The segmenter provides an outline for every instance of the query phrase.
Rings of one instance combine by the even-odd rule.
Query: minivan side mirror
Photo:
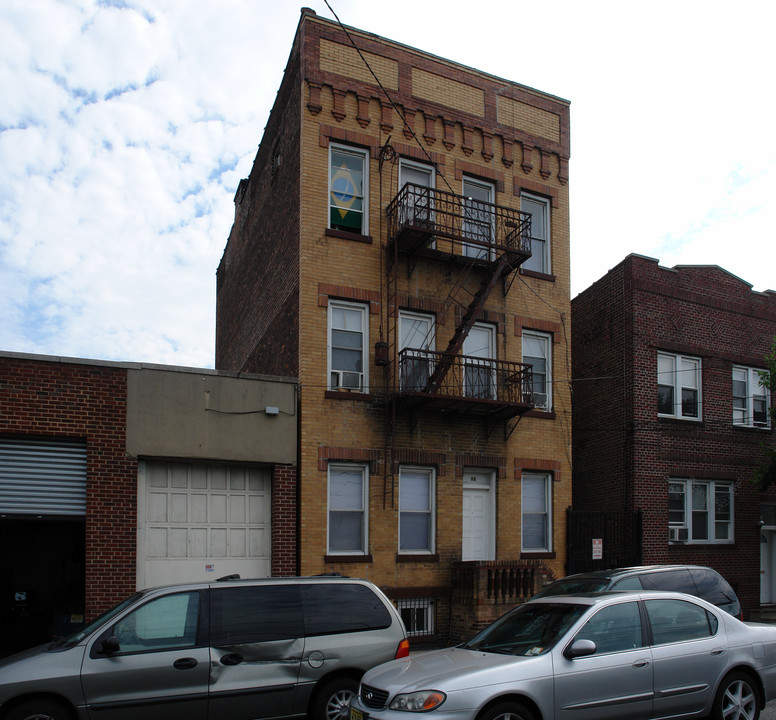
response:
[[[592,640],[586,639],[580,639],[573,642],[564,652],[564,656],[568,659],[574,659],[578,657],[590,656],[596,652],[596,645]]]
[[[120,644],[118,639],[114,634],[103,639],[100,644],[100,652],[109,655],[114,654],[120,651]]]

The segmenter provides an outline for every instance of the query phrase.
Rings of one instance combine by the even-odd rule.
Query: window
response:
[[[495,357],[495,327],[489,324],[475,323],[464,341],[462,349],[464,357],[463,390],[463,396],[484,399],[496,399],[496,375],[493,361]]]
[[[574,638],[574,642],[584,639],[593,641],[596,646],[595,654],[632,650],[643,646],[640,614],[638,604],[634,602],[628,602],[603,608],[591,618]]]
[[[760,373],[767,372],[751,368],[734,366],[732,372],[733,424],[751,427],[770,428],[769,395],[767,388],[761,379]]]
[[[434,350],[434,317],[430,315],[400,311],[400,350],[404,351],[400,357],[400,382],[402,390],[418,392],[423,391],[430,377],[432,371],[429,352]]]
[[[407,225],[413,227],[428,228],[433,222],[433,204],[431,191],[435,186],[435,173],[433,167],[410,161],[402,158],[399,164],[399,187],[400,191],[408,183],[417,186],[407,190],[406,201],[400,208],[401,215],[399,221],[400,227]]]
[[[687,479],[669,479],[668,495],[669,540],[693,543],[733,543],[733,486],[730,482]]]
[[[176,648],[192,647],[196,645],[199,609],[199,592],[190,592],[163,596],[150,601],[120,620],[114,627],[112,632],[119,640],[120,652],[125,653],[162,650]]]
[[[475,242],[463,244],[464,255],[469,257],[487,259],[491,258],[494,233],[494,204],[495,188],[493,184],[469,178],[463,178],[463,217],[462,228],[464,236]]]
[[[367,517],[368,475],[366,466],[352,465],[330,465],[328,481],[328,554],[367,554]]]
[[[532,256],[521,265],[524,269],[546,274],[550,274],[550,203],[548,199],[526,194],[521,194],[521,211],[531,216],[531,244]]]
[[[323,635],[389,628],[392,622],[391,615],[383,603],[368,586],[357,584],[347,584],[339,583],[306,585],[302,587],[306,636]]]
[[[551,475],[542,473],[523,473],[522,480],[521,505],[522,548],[523,552],[547,552],[551,550]]]
[[[686,419],[701,420],[701,360],[697,358],[662,353],[658,353],[658,415]]]
[[[703,608],[693,603],[674,599],[658,600],[646,600],[645,604],[652,631],[654,645],[679,642],[684,642],[712,636],[718,631],[718,619]]]
[[[411,599],[401,599],[397,600],[397,607],[409,637],[415,637],[434,634],[433,598],[413,598]]]
[[[294,584],[285,585],[246,587],[230,587],[218,588],[211,591],[211,645],[218,647],[292,639],[303,637],[302,607],[299,586]]]
[[[329,389],[366,392],[368,379],[366,373],[368,365],[367,350],[367,336],[368,310],[364,305],[335,301],[329,301]]]
[[[368,157],[367,151],[339,146],[332,144],[330,148],[329,199],[329,228],[368,235],[367,217]]]
[[[536,408],[549,411],[552,407],[551,386],[551,378],[552,360],[551,355],[552,339],[550,335],[527,331],[523,331],[523,337],[522,341],[523,355],[522,363],[532,365],[533,381],[533,402]]]
[[[399,474],[399,553],[430,553],[434,551],[434,474],[431,469],[402,467]]]

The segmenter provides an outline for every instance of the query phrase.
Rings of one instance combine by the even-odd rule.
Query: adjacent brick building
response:
[[[632,254],[572,301],[574,404],[574,511],[606,512],[611,520],[623,510],[642,522],[641,532],[605,541],[603,565],[613,556],[647,564],[667,562],[710,565],[722,573],[736,588],[747,616],[761,605],[776,602],[774,539],[776,532],[776,493],[759,493],[754,482],[758,465],[763,460],[762,443],[773,443],[769,395],[758,381],[776,331],[776,292],[754,292],[747,283],[716,266],[661,267],[656,260]],[[578,548],[590,559],[590,535],[601,537],[613,527],[592,530]]]
[[[0,654],[45,641],[51,633],[62,633],[101,613],[139,588],[171,582],[210,579],[236,571],[250,576],[293,574],[296,567],[296,385],[293,380],[204,370],[6,353],[0,353],[0,548]]]
[[[566,542],[564,513],[571,500],[571,437],[569,317],[569,106],[567,101],[352,28],[346,29],[304,8],[286,70],[250,175],[237,189],[235,221],[217,273],[216,367],[299,377],[299,573],[337,571],[373,579],[399,603],[411,634],[422,638],[465,634],[529,593],[543,578],[563,574]]]

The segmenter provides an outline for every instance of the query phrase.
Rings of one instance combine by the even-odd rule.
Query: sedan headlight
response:
[[[427,690],[405,694],[397,695],[390,704],[390,710],[413,712],[424,712],[433,710],[439,707],[446,699],[446,695],[439,691]]]

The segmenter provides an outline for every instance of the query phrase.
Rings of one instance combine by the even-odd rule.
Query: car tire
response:
[[[358,693],[359,681],[351,677],[343,676],[326,682],[317,692],[312,707],[312,720],[348,720],[350,701]]]
[[[535,720],[534,714],[520,703],[514,702],[505,702],[493,706],[488,709],[479,716],[477,720]]]
[[[741,672],[733,672],[724,678],[716,695],[711,716],[711,720],[758,720],[761,711],[759,694],[749,675]]]
[[[13,708],[4,716],[4,720],[73,720],[73,713],[63,705],[54,701],[42,699],[23,702]]]

